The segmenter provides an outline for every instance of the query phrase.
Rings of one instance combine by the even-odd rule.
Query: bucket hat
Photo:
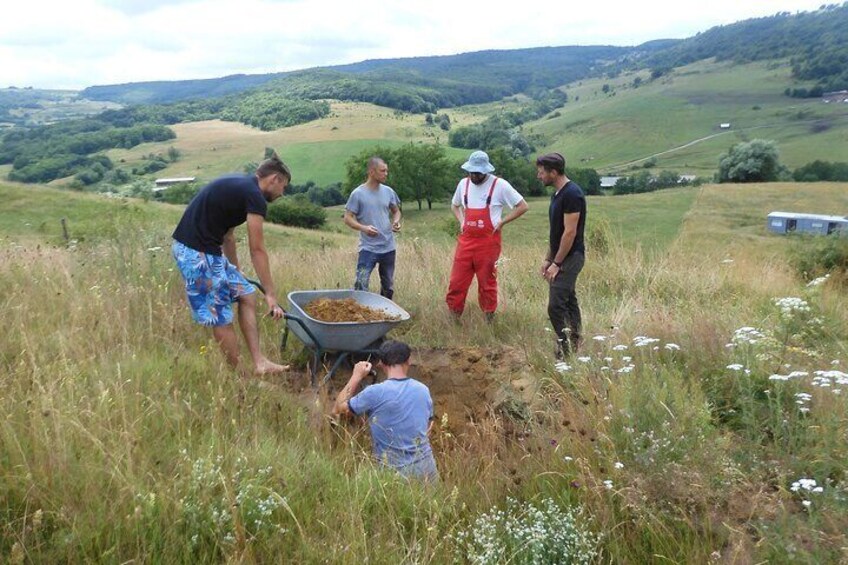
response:
[[[464,170],[470,173],[483,173],[487,174],[492,172],[496,169],[490,162],[487,154],[483,151],[476,151],[471,154],[469,158],[461,167]]]

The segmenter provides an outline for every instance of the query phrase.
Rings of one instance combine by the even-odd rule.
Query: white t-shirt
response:
[[[490,217],[494,228],[500,224],[504,205],[514,209],[524,198],[512,186],[508,181],[498,177],[492,197],[490,208]],[[494,176],[489,174],[481,185],[477,185],[472,182],[468,182],[468,208],[473,209],[485,208],[487,198]],[[451,204],[465,208],[464,199],[466,177],[459,181]]]

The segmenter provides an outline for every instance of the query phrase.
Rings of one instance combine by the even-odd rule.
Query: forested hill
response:
[[[515,93],[535,88],[551,88],[583,78],[604,64],[639,54],[646,55],[678,42],[672,39],[660,42],[651,42],[640,47],[586,46],[548,47],[511,50],[490,50],[447,56],[370,60],[354,64],[332,67],[335,71],[367,75],[375,78],[388,77],[419,77],[423,85],[427,79],[435,81],[454,81],[508,89]]]
[[[110,101],[125,104],[147,104],[164,103],[201,98],[214,98],[240,92],[257,87],[287,74],[285,73],[251,75],[239,74],[219,78],[173,81],[161,81],[139,82],[113,85],[93,86],[86,88],[80,93],[80,97],[92,100]]]
[[[349,78],[355,86],[354,90],[364,88],[364,82],[378,83],[395,88],[432,89],[446,92],[448,99],[457,99],[463,103],[486,102],[497,96],[522,92],[530,88],[549,88],[585,77],[593,70],[608,62],[619,61],[637,54],[647,55],[667,46],[670,42],[651,42],[638,47],[591,46],[549,47],[498,51],[484,51],[447,56],[373,60],[347,65],[265,75],[238,75],[216,79],[148,82],[89,87],[81,92],[81,96],[93,100],[107,100],[126,104],[165,103],[197,98],[212,98],[271,84],[287,90],[297,89],[314,98],[321,92],[339,89],[339,80]],[[355,96],[351,99],[380,102],[365,96]],[[422,108],[401,108],[418,112]]]
[[[793,65],[793,75],[799,80],[815,80],[825,91],[848,88],[848,1],[841,4],[823,5],[819,10],[794,14],[783,12],[769,17],[751,19],[724,26],[715,27],[652,54],[645,61],[650,67],[675,67],[712,57],[743,63],[753,61],[790,58]]]

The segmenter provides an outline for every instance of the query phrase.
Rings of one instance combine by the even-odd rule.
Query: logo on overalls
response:
[[[477,220],[477,227],[479,228],[483,228],[484,226],[485,225],[483,220]]]

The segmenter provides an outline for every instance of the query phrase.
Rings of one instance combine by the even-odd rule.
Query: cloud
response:
[[[91,0],[27,2],[8,0],[0,26],[0,85],[79,88],[95,84],[216,77],[230,74],[276,72],[356,62],[365,59],[441,55],[481,50],[566,45],[633,45],[653,39],[690,36],[711,26],[774,13],[818,8],[819,0],[771,0],[764,4],[724,0],[680,0],[673,11],[657,0],[644,0],[640,3],[606,0],[570,5],[552,11],[546,5],[504,6],[481,0],[431,0],[427,3],[327,0],[320,4],[304,0]]]

